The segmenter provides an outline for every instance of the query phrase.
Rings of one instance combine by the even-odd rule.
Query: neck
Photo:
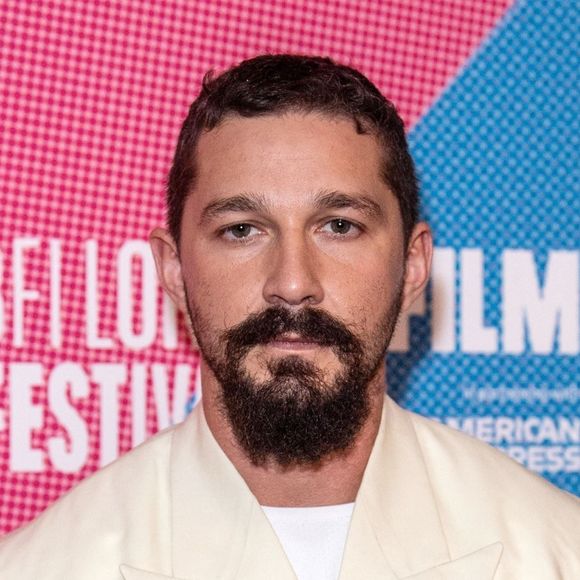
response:
[[[238,444],[229,425],[224,419],[217,396],[219,386],[210,372],[209,381],[204,380],[202,403],[208,425],[215,439],[243,478],[253,494],[261,505],[283,507],[305,507],[331,505],[354,502],[371,452],[379,429],[383,404],[384,382],[384,372],[379,372],[370,386],[370,413],[356,437],[353,445],[343,452],[336,453],[313,465],[302,465],[283,467],[274,462],[257,466],[253,464]]]

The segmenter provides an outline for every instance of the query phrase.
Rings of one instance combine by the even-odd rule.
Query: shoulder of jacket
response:
[[[139,525],[140,520],[157,523],[157,533],[161,535],[168,526],[169,480],[171,445],[175,426],[157,434],[85,479],[44,511],[38,518],[0,539],[0,576],[2,580],[42,578],[48,580],[66,577],[85,578],[101,578],[110,563],[115,562],[113,578],[117,578],[120,550],[129,525],[137,543],[150,544],[150,527]],[[95,575],[86,576],[79,570],[89,570],[93,565]]]
[[[530,471],[509,457],[503,452],[467,434],[433,420],[409,412],[439,506],[441,517],[461,534],[469,535],[473,529],[489,528],[507,546],[518,544],[518,550],[532,555],[535,551],[549,560],[556,552],[561,562],[568,560],[580,568],[580,545],[577,540],[580,527],[580,499],[556,487],[539,475]]]
[[[452,468],[458,478],[467,477],[471,480],[479,479],[489,485],[493,482],[501,483],[504,494],[511,491],[517,494],[518,498],[525,498],[524,489],[532,496],[539,494],[551,498],[557,503],[561,502],[568,507],[580,509],[580,498],[561,490],[536,473],[529,470],[500,450],[468,434],[434,420],[405,410],[410,417],[426,461],[434,470],[438,467]]]

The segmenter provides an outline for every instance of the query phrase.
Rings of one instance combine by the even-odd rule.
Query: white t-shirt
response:
[[[337,580],[339,574],[354,503],[327,506],[295,508],[262,507],[280,541],[299,580]]]

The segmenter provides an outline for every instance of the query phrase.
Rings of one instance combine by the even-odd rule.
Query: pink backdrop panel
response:
[[[1,0],[0,5],[0,194],[0,534],[26,523],[78,481],[163,426],[180,419],[194,389],[197,354],[192,352],[182,329],[175,338],[173,314],[162,302],[143,240],[164,218],[164,184],[178,129],[207,69],[221,69],[250,56],[266,52],[294,52],[327,55],[361,69],[397,104],[408,125],[412,127],[507,10],[509,0],[369,1],[219,1],[181,0],[41,1]]]

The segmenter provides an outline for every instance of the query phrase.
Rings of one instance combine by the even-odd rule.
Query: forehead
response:
[[[333,190],[373,195],[386,204],[393,197],[381,176],[383,151],[377,138],[370,134],[358,134],[352,119],[333,118],[317,113],[288,113],[251,118],[230,117],[215,129],[201,135],[195,153],[196,179],[189,201],[200,209],[218,197],[250,192],[266,196],[270,202],[281,206],[305,203],[314,191]]]

